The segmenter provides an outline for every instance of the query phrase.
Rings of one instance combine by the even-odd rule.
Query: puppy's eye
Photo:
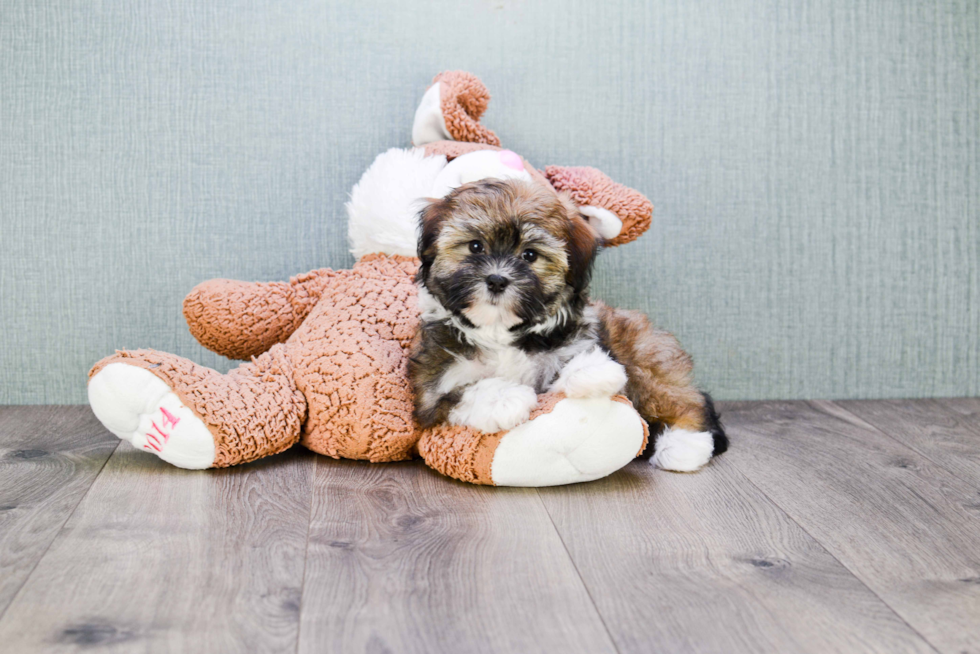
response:
[[[535,250],[527,249],[522,254],[522,259],[528,263],[532,263],[537,260],[538,254]]]
[[[470,252],[476,254],[480,254],[484,252],[484,246],[481,241],[476,240],[469,242],[469,248]]]

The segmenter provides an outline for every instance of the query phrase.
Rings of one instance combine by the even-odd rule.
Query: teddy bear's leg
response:
[[[235,465],[280,452],[297,443],[306,414],[306,400],[296,386],[284,345],[275,345],[267,352],[224,375],[175,355],[151,350],[122,351],[99,362],[92,370],[88,386],[89,400],[95,414],[108,429],[120,438],[178,467],[197,469]]]
[[[424,433],[418,444],[419,452],[429,466],[448,476],[475,484],[533,487],[560,485],[594,480],[608,475],[626,465],[644,449],[648,435],[647,426],[627,400],[620,396],[610,399],[569,399],[560,394],[543,395],[529,421],[507,432],[488,434],[464,427],[439,426]]]

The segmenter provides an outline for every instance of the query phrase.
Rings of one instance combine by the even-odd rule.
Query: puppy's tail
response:
[[[705,401],[705,423],[707,431],[711,434],[713,442],[712,457],[717,456],[727,451],[729,444],[729,439],[720,420],[720,416],[715,407],[713,399],[708,393],[702,391]]]

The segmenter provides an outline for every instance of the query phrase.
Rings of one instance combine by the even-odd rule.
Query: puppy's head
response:
[[[600,240],[572,201],[537,185],[517,180],[489,180],[462,185],[444,199],[432,201],[422,212],[418,255],[421,260],[418,280],[450,312],[476,326],[502,325],[508,328],[523,324],[537,324],[568,308],[581,308]]]

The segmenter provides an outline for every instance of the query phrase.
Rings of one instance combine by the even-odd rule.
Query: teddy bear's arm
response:
[[[183,312],[192,335],[206,348],[231,359],[246,359],[261,354],[277,343],[284,342],[299,326],[320,297],[326,286],[340,273],[329,269],[320,269],[293,278],[288,282],[254,283],[223,279],[210,280],[195,287],[184,300]]]

